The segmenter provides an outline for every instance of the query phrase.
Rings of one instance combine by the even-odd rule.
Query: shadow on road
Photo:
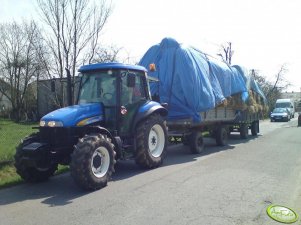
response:
[[[0,205],[6,205],[24,201],[41,199],[41,203],[49,205],[50,207],[67,205],[72,203],[72,200],[91,193],[79,189],[73,181],[68,171],[67,173],[56,176],[50,179],[46,182],[35,184],[28,184],[28,183],[5,189],[0,190]],[[229,145],[225,146],[216,146],[214,139],[205,139],[205,150],[200,154],[191,154],[188,146],[185,146],[181,144],[171,145],[168,148],[166,157],[164,162],[163,167],[177,164],[181,164],[194,161],[201,157],[223,151],[233,150],[235,148],[235,144],[244,143],[251,141],[256,138],[251,136],[247,139],[244,140],[240,139],[239,135],[231,134],[231,138],[229,141]],[[129,160],[125,161],[121,161],[116,164],[115,170],[116,170],[112,177],[113,181],[123,180],[136,175],[149,172],[149,170],[145,170],[138,167],[133,160]]]
[[[181,164],[194,161],[201,157],[223,151],[231,150],[235,148],[234,144],[244,143],[248,142],[258,137],[251,136],[247,139],[241,139],[239,135],[235,134],[231,134],[228,145],[224,146],[216,146],[215,140],[211,138],[205,138],[205,148],[203,152],[199,154],[191,154],[189,146],[186,146],[181,143],[177,144],[170,144],[167,150],[167,153],[162,167],[178,164]],[[135,164],[134,160],[128,160],[126,161],[121,161],[116,164],[115,168],[115,172],[112,178],[112,180],[116,181],[126,179],[133,176],[138,175],[136,174],[146,173],[151,170],[142,169]]]
[[[69,173],[65,173],[54,177],[45,182],[35,184],[27,183],[19,185],[6,189],[0,190],[0,206],[34,199],[42,199],[42,203],[48,204],[50,206],[57,206],[66,205],[72,203],[72,200],[88,193],[84,192],[77,187],[74,183]]]

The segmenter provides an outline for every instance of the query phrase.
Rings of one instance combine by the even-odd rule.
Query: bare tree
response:
[[[92,53],[87,53],[86,57],[83,59],[83,63],[87,61],[90,63],[98,63],[113,62],[117,62],[118,60],[118,54],[120,53],[121,49],[114,46],[106,47],[100,47],[100,46],[94,49],[93,55],[95,56],[91,57],[91,55]]]
[[[218,57],[219,55],[222,59],[222,60],[226,62],[230,65],[231,65],[232,61],[232,57],[234,53],[234,51],[232,49],[232,43],[230,42],[225,43],[227,44],[222,44],[221,47],[220,53],[218,53]]]
[[[53,65],[49,69],[49,73],[63,78],[65,68],[70,72],[73,81],[76,73],[76,69],[79,63],[83,63],[83,59],[87,60],[87,63],[92,62],[99,46],[99,37],[112,11],[111,3],[107,4],[106,0],[101,0],[96,2],[91,0],[37,0],[38,5],[43,22],[47,25],[48,29],[44,29],[47,33],[46,39],[52,55],[53,57]],[[59,106],[64,106],[65,102],[61,102]],[[88,51],[90,57],[86,57]],[[63,89],[60,94],[63,95]]]
[[[288,88],[291,84],[285,79],[285,75],[288,71],[287,65],[286,64],[282,64],[279,70],[275,76],[275,81],[269,93],[267,93],[267,97],[268,96],[275,90],[282,91]]]
[[[259,73],[261,72],[257,70],[253,70],[252,75],[254,79],[258,82],[262,89],[266,97],[268,106],[271,111],[274,107],[276,100],[281,97],[281,92],[291,85],[290,84],[285,78],[285,75],[288,70],[286,64],[282,64],[279,70],[275,76],[275,81],[270,81],[264,76]]]
[[[4,81],[6,85],[0,85],[0,92],[11,102],[12,108],[12,117],[18,122],[21,118],[21,113],[24,112],[24,100],[29,84],[35,79],[42,69],[36,50],[37,43],[41,40],[39,30],[36,24],[33,21],[29,23],[24,22],[20,25],[15,22],[4,24],[0,24],[0,78]]]

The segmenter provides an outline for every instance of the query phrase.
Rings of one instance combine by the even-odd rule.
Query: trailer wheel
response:
[[[182,144],[186,146],[189,146],[190,144],[190,135],[183,135],[182,138]]]
[[[247,139],[248,137],[248,124],[244,123],[240,124],[240,135],[241,139]]]
[[[216,137],[215,135],[217,145],[219,146],[223,146],[227,145],[228,141],[228,132],[226,128],[221,126],[221,127],[218,128],[216,132]]]
[[[113,172],[114,172],[115,158],[116,154],[114,150],[114,146],[109,138],[105,135],[99,134],[93,135],[87,135],[80,139],[75,147],[74,151],[71,156],[70,171],[75,183],[85,190],[96,190],[105,187]]]
[[[136,164],[144,168],[149,168],[147,169],[154,168],[160,166],[163,162],[164,157],[167,145],[167,130],[162,117],[158,114],[153,114],[146,119],[139,123],[136,129],[136,145],[135,160]]]
[[[204,149],[204,140],[202,134],[202,132],[197,131],[193,131],[191,135],[190,136],[190,149],[191,153],[196,154],[197,154],[201,153]]]
[[[257,136],[257,135],[259,132],[259,122],[258,121],[254,121],[253,123],[252,121],[251,128],[251,132],[252,136]]]
[[[16,169],[16,171],[20,176],[21,178],[27,182],[40,182],[45,181],[50,177],[54,175],[54,174],[57,169],[57,164],[54,164],[43,168],[31,166],[25,163],[24,158],[26,156],[23,150],[23,147],[27,145],[37,141],[37,136],[36,134],[32,134],[24,139],[19,145],[16,149],[16,153],[14,157],[15,161],[14,165]]]

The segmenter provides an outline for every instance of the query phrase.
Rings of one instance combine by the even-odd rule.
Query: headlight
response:
[[[50,127],[63,127],[63,123],[59,121],[50,121],[46,124]]]
[[[39,124],[42,128],[43,127],[46,125],[46,122],[41,120]]]

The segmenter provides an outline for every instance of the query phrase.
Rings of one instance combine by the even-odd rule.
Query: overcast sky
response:
[[[138,61],[150,46],[159,43],[165,37],[175,38],[178,42],[191,45],[211,55],[217,55],[221,43],[232,42],[234,52],[232,64],[237,64],[259,70],[271,80],[279,70],[282,64],[286,63],[289,70],[285,76],[293,85],[288,91],[300,91],[301,85],[301,0],[295,0],[177,0],[113,0],[114,10],[106,27],[102,40],[108,45],[113,44],[119,47],[123,47],[134,61]],[[34,0],[0,0],[0,22],[35,17]]]

